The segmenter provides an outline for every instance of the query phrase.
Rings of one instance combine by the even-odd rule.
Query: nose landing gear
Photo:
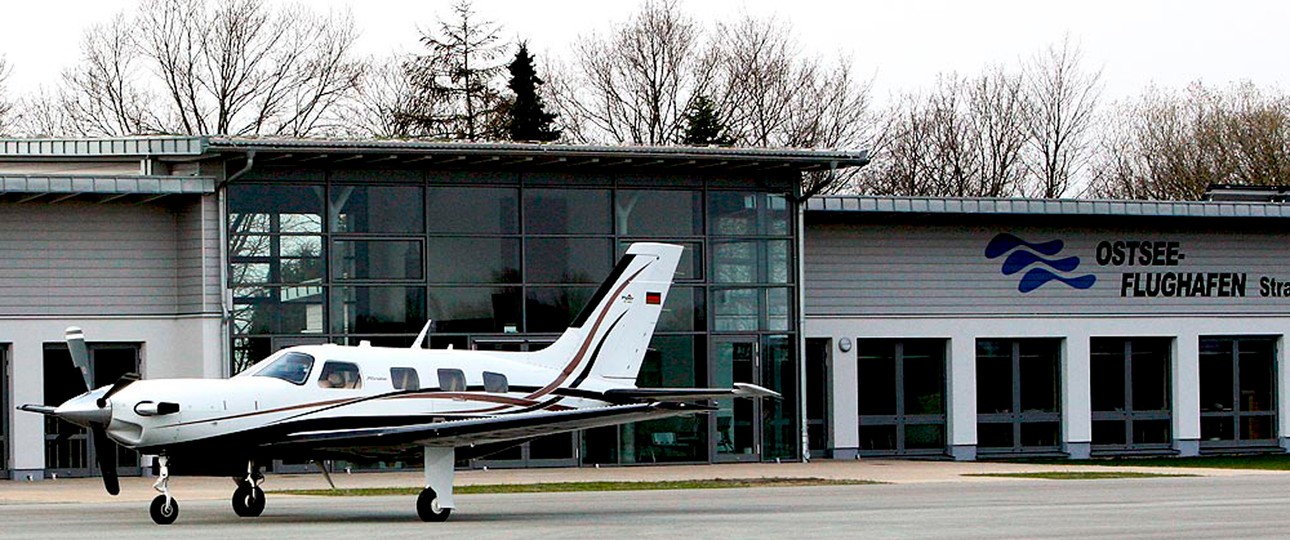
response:
[[[162,494],[154,498],[150,505],[150,516],[155,523],[161,525],[172,524],[177,518],[179,511],[179,504],[170,494],[168,487],[169,475],[168,464],[169,460],[168,456],[158,456],[159,472],[159,477],[153,487]]]

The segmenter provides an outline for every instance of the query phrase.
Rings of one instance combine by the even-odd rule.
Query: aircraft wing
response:
[[[410,448],[420,446],[451,446],[456,447],[536,437],[551,434],[638,421],[684,415],[712,410],[706,406],[682,403],[655,402],[553,412],[540,411],[485,417],[386,427],[307,431],[287,434],[283,439],[268,446],[292,450],[319,450],[342,451],[353,448]]]
[[[606,397],[613,398],[636,400],[671,401],[689,401],[738,397],[766,397],[781,398],[780,394],[760,386],[746,383],[734,383],[733,388],[726,389],[716,388],[632,388],[612,389],[605,392]]]

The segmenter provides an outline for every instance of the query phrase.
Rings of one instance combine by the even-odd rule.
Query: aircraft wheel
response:
[[[265,507],[265,495],[261,488],[257,487],[251,487],[244,485],[240,485],[235,491],[232,497],[232,506],[236,515],[240,517],[257,517],[261,515]]]
[[[176,499],[169,498],[165,495],[159,495],[152,500],[150,507],[150,516],[155,523],[161,525],[167,525],[173,523],[177,518],[179,511],[179,506]]]
[[[452,509],[440,507],[437,493],[432,489],[428,487],[421,491],[418,497],[416,505],[418,516],[422,521],[429,522],[442,522],[446,521],[451,513]]]

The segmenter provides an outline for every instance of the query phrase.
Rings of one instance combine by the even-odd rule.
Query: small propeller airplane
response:
[[[568,329],[550,347],[530,353],[422,348],[429,322],[410,349],[359,346],[320,345],[285,348],[229,379],[143,379],[128,373],[112,385],[90,390],[88,351],[80,328],[67,328],[66,339],[74,363],[83,376],[83,393],[58,406],[23,404],[20,410],[52,416],[89,429],[97,448],[109,449],[113,443],[157,457],[158,475],[149,514],[156,524],[174,523],[180,506],[169,490],[172,461],[179,475],[231,476],[236,482],[231,504],[238,517],[258,517],[266,507],[261,466],[275,459],[320,462],[327,459],[411,459],[423,454],[425,486],[416,500],[416,511],[422,521],[445,521],[453,510],[454,459],[481,456],[545,435],[652,419],[714,411],[709,400],[736,397],[780,397],[776,392],[751,384],[735,383],[732,388],[638,388],[635,382],[681,255],[681,246],[656,243],[634,243]],[[98,465],[107,492],[119,494],[114,451],[98,451]]]

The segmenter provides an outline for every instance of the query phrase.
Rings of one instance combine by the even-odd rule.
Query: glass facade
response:
[[[434,348],[526,348],[551,341],[567,327],[632,241],[660,241],[684,245],[685,251],[640,375],[639,386],[690,387],[748,381],[784,393],[784,400],[767,400],[740,414],[748,421],[740,460],[796,459],[800,442],[796,313],[796,237],[791,176],[752,178],[553,173],[271,169],[261,167],[227,187],[229,287],[233,296],[232,373],[236,373],[282,346],[318,342],[407,346],[427,320],[435,321],[428,344]],[[699,415],[587,431],[555,446],[532,443],[510,459],[604,463],[705,462],[721,458],[718,423]],[[746,344],[747,369],[721,359],[731,343]]]

